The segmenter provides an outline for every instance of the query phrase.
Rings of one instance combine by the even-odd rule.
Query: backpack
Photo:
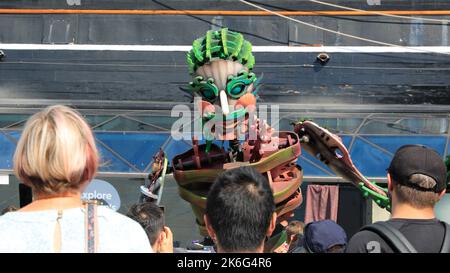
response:
[[[383,239],[387,243],[393,248],[394,252],[399,253],[417,253],[417,251],[401,232],[396,228],[387,222],[377,222],[373,224],[363,227],[360,231],[366,230],[375,233]],[[440,253],[450,253],[450,226],[446,223],[441,221],[445,228],[445,233]]]

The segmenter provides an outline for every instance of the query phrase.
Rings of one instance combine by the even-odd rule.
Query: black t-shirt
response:
[[[389,223],[400,231],[419,253],[439,253],[442,246],[445,233],[444,225],[437,219],[392,219],[387,221]],[[393,249],[379,236],[375,232],[363,230],[357,233],[352,237],[347,246],[346,253],[394,253]]]

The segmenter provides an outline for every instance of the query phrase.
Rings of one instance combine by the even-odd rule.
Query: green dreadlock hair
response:
[[[194,40],[192,49],[187,54],[187,61],[190,75],[194,74],[197,68],[215,59],[220,59],[236,61],[244,65],[250,70],[252,69],[255,61],[255,59],[251,52],[252,50],[252,46],[250,42],[246,41],[241,33],[231,31],[226,28],[221,28],[223,29],[215,31],[209,30],[204,37]]]

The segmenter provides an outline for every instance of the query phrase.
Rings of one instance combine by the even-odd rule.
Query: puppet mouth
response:
[[[247,112],[244,108],[240,108],[225,116],[221,115],[217,115],[213,113],[208,114],[205,118],[207,121],[207,127],[211,128],[210,131],[214,138],[218,140],[231,140],[238,139],[245,135],[248,130],[248,117]]]
[[[203,125],[208,129],[208,138],[212,138],[218,140],[226,140],[245,139],[245,135],[248,133],[249,123],[249,116],[253,117],[256,113],[256,109],[254,101],[254,95],[250,94],[245,95],[232,106],[227,109],[232,111],[226,114],[222,109],[220,105],[201,100],[200,105],[202,112]]]
[[[235,120],[243,119],[247,113],[246,109],[242,107],[243,108],[239,108],[232,112],[226,115],[221,115],[224,122],[224,123]],[[219,115],[216,115],[215,111],[211,111],[205,110],[204,115],[205,120],[220,119]]]

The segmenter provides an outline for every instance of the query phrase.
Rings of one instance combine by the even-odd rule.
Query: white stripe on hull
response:
[[[321,52],[338,53],[439,53],[450,54],[450,46],[430,46],[408,47],[371,46],[300,46],[252,46],[253,52],[258,52],[303,53],[317,53]],[[191,46],[185,45],[99,45],[77,44],[19,44],[0,44],[0,50],[55,50],[78,51],[149,51],[162,52],[186,52],[191,49]]]

